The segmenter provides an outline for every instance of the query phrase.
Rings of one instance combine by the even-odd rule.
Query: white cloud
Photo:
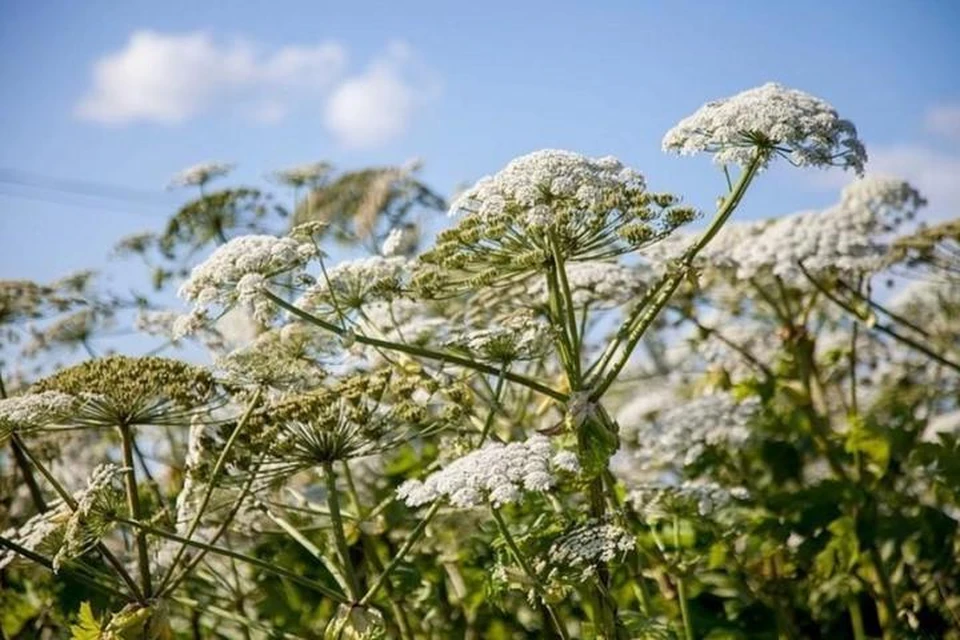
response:
[[[930,108],[926,113],[925,122],[926,129],[930,132],[954,140],[960,140],[960,104],[945,104]]]
[[[265,53],[247,41],[218,42],[208,33],[165,34],[143,30],[132,33],[124,48],[100,58],[93,67],[93,86],[76,107],[76,113],[82,118],[105,124],[125,124],[139,121],[175,124],[214,110],[222,110],[240,104],[252,114],[268,114],[274,119],[286,112],[286,104],[326,89],[342,73],[346,60],[346,51],[336,43],[321,43],[310,46],[289,46]],[[263,99],[264,94],[273,94],[269,102]]]
[[[385,54],[372,62],[362,74],[347,78],[335,88],[326,105],[324,120],[326,127],[345,147],[369,147],[385,143],[405,133],[410,125],[417,110],[437,92],[436,84],[429,77],[429,73],[419,64],[410,48],[405,43],[393,43]]]

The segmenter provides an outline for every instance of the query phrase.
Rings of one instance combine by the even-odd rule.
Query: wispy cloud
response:
[[[324,119],[327,127],[344,146],[361,147],[374,146],[388,141],[404,133],[410,125],[416,111],[437,92],[436,84],[415,57],[411,49],[405,43],[392,43],[385,54],[375,59],[363,73],[346,79],[336,87],[326,106]]]
[[[230,113],[264,124],[281,122],[295,110],[310,110],[342,145],[353,147],[368,147],[386,143],[407,131],[417,111],[436,93],[436,83],[429,79],[431,75],[406,43],[392,43],[361,72],[352,75],[347,72],[347,50],[335,41],[268,50],[242,38],[223,42],[207,32],[172,34],[143,30],[134,32],[123,47],[98,59],[93,66],[91,87],[74,109],[80,118],[103,125],[120,126],[140,122],[174,126],[205,115]]]
[[[130,37],[125,47],[98,60],[93,67],[93,86],[77,106],[76,112],[82,118],[104,124],[121,125],[139,121],[176,124],[209,112],[237,107],[254,111],[260,109],[265,95],[276,93],[292,98],[305,94],[326,90],[343,73],[347,56],[343,47],[335,43],[321,43],[309,46],[288,46],[272,52],[263,52],[247,41],[218,42],[209,33],[165,34],[149,31],[136,31]]]

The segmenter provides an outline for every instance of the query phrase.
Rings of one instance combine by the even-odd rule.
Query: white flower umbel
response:
[[[174,175],[169,184],[169,188],[192,186],[197,186],[201,187],[215,178],[226,176],[234,169],[236,165],[232,163],[210,162],[202,163],[189,167]]]
[[[547,437],[535,434],[523,442],[491,443],[456,460],[423,480],[409,480],[398,488],[398,497],[408,505],[414,507],[445,498],[454,506],[462,508],[477,507],[489,502],[496,507],[509,503],[518,503],[525,492],[547,492],[557,483],[557,471],[573,469],[570,457],[562,452],[555,454]]]
[[[81,401],[75,396],[55,391],[46,391],[41,393],[20,395],[0,400],[0,443],[11,431],[36,429],[55,423],[73,414],[78,405]]]
[[[233,384],[246,385],[263,385],[284,390],[306,390],[318,386],[326,374],[321,363],[324,357],[328,357],[338,349],[328,334],[303,323],[294,322],[262,333],[251,343],[216,359],[216,366],[222,373],[225,380]]]
[[[624,424],[625,433],[631,433],[630,443],[634,449],[635,463],[643,469],[679,469],[695,461],[708,447],[717,446],[739,447],[746,443],[752,433],[751,424],[759,412],[760,404],[758,399],[754,397],[738,402],[730,393],[716,393],[703,396],[667,410],[652,418],[635,425]]]
[[[224,310],[238,303],[251,305],[256,318],[261,321],[269,320],[273,314],[273,307],[261,294],[271,278],[303,268],[311,260],[317,256],[318,250],[312,242],[299,241],[290,237],[278,237],[266,235],[248,235],[233,239],[219,248],[205,261],[194,268],[190,276],[179,290],[179,297],[195,304],[194,312],[202,312],[215,305]]]
[[[280,170],[270,174],[270,178],[278,183],[298,188],[306,186],[314,187],[324,183],[334,168],[329,163],[321,162],[307,163]]]
[[[29,551],[36,552],[49,551],[46,547],[51,546],[65,526],[71,512],[70,508],[62,501],[57,501],[49,506],[48,510],[37,514],[33,516],[19,527],[5,530],[0,534],[3,538],[10,540]],[[5,568],[17,559],[22,557],[16,552],[5,547],[0,549],[0,570]]]
[[[904,222],[913,219],[926,200],[908,183],[896,178],[868,176],[850,183],[843,191],[839,203],[823,211],[803,211],[771,220],[732,224],[722,230],[702,254],[698,265],[715,271],[724,270],[739,280],[776,276],[794,286],[808,286],[801,265],[808,272],[819,276],[832,275],[847,277],[872,274],[886,267],[891,232]]]
[[[830,104],[809,94],[774,83],[769,83],[731,97],[709,102],[666,133],[662,144],[665,151],[688,155],[701,152],[712,153],[717,164],[748,165],[759,151],[765,155],[762,161],[764,167],[773,155],[779,155],[800,166],[839,166],[862,174],[866,153],[853,124],[841,118]]]
[[[326,316],[354,311],[372,303],[392,300],[400,295],[407,277],[409,261],[402,257],[373,256],[339,263],[335,268],[327,270],[327,275],[318,277],[317,282],[309,288],[304,293],[296,302],[296,306],[316,315]]]
[[[685,481],[680,484],[659,484],[653,483],[640,485],[632,489],[629,494],[629,499],[639,514],[649,521],[668,519],[675,516],[690,517],[710,517],[718,511],[749,497],[747,491],[739,486],[728,490],[713,482],[695,482]]]
[[[527,360],[539,357],[550,346],[551,330],[550,325],[526,313],[517,313],[491,322],[486,328],[467,331],[448,342],[448,346],[459,347],[482,359],[505,363],[521,360]]]
[[[636,541],[632,534],[620,526],[606,522],[592,521],[576,527],[564,534],[553,543],[548,552],[548,563],[560,573],[568,573],[572,571],[581,580],[586,580],[595,574],[598,565],[610,562],[625,555],[636,548]]]
[[[692,209],[677,206],[677,199],[670,194],[648,194],[643,176],[612,157],[592,158],[568,151],[543,150],[515,159],[496,175],[482,179],[459,196],[451,207],[450,214],[459,218],[456,227],[440,232],[434,248],[419,257],[424,269],[417,279],[425,288],[449,285],[478,287],[508,281],[513,275],[545,270],[554,252],[561,254],[564,260],[581,261],[605,259],[653,242],[696,216]]]

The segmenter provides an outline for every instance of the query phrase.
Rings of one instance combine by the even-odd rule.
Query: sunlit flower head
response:
[[[835,109],[823,100],[801,91],[788,88],[776,83],[769,83],[731,97],[710,102],[680,122],[664,136],[662,146],[665,151],[688,155],[703,152],[713,154],[715,163],[748,166],[759,153],[762,167],[775,155],[781,155],[797,166],[839,166],[862,174],[867,155],[852,123],[839,117]]]

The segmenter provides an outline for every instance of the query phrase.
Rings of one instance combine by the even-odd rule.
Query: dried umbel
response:
[[[373,455],[394,449],[410,441],[457,425],[470,407],[464,400],[465,392],[457,382],[441,387],[440,382],[424,375],[406,375],[385,369],[369,373],[361,373],[343,378],[328,387],[286,397],[275,403],[264,407],[252,417],[250,431],[257,434],[269,434],[267,438],[255,436],[248,446],[253,451],[264,451],[265,455],[261,472],[266,475],[285,476],[304,470],[317,469],[324,465]]]
[[[501,284],[533,272],[543,271],[558,256],[565,260],[586,261],[608,258],[653,243],[696,216],[695,210],[677,206],[677,198],[671,195],[648,193],[643,175],[624,166],[614,157],[591,158],[567,151],[544,150],[515,159],[496,175],[483,179],[462,194],[452,205],[451,214],[459,217],[456,226],[438,234],[435,247],[420,256],[420,269],[415,282],[426,292]]]
[[[278,183],[293,187],[297,189],[305,187],[315,188],[325,183],[333,170],[333,166],[325,162],[316,162],[299,165],[276,171],[270,175],[271,179]]]
[[[209,371],[176,360],[154,357],[135,358],[123,356],[112,356],[93,360],[65,369],[36,383],[32,390],[36,392],[54,391],[72,396],[82,401],[68,422],[72,425],[92,427],[127,425],[181,425],[189,422],[191,416],[208,411],[218,400],[217,386]]]
[[[774,83],[769,83],[728,98],[709,102],[670,130],[663,139],[663,149],[685,155],[703,152],[713,154],[716,163],[747,166],[757,158],[765,167],[773,156],[781,156],[797,166],[839,166],[862,174],[866,153],[853,124],[839,117],[835,109],[824,101],[809,94]]]
[[[232,163],[214,162],[206,162],[189,167],[174,175],[169,184],[169,188],[179,187],[196,186],[202,187],[212,180],[227,175],[234,169],[236,165]]]

